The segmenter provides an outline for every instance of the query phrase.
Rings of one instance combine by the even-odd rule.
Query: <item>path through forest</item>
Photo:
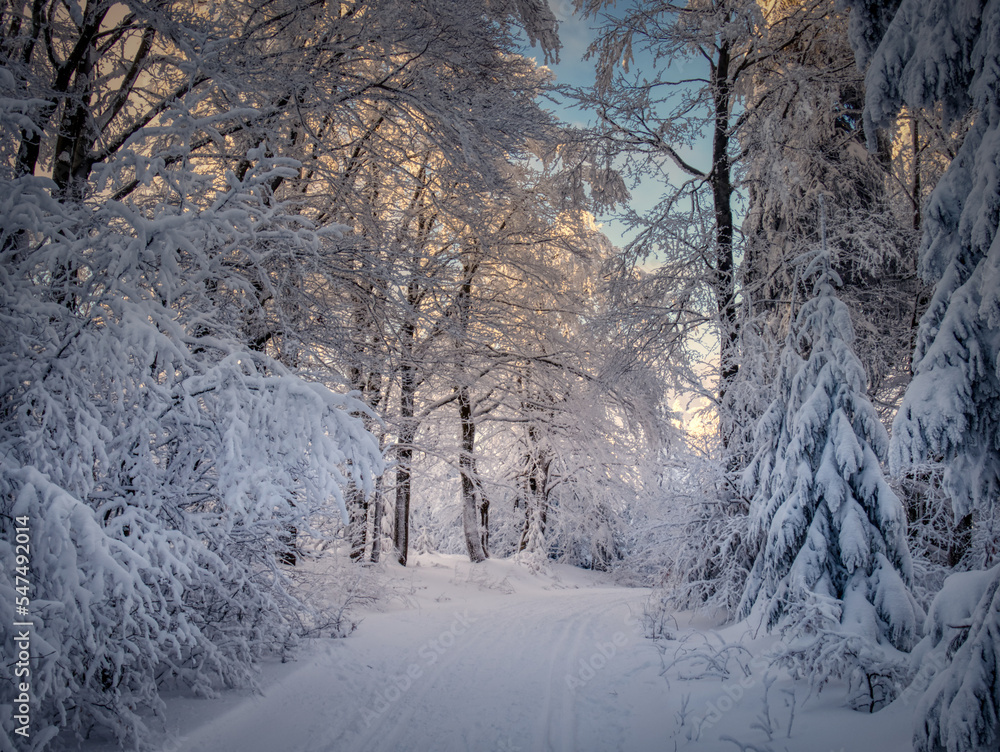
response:
[[[759,675],[683,681],[684,665],[662,672],[683,642],[656,643],[643,637],[639,617],[649,590],[613,586],[604,576],[560,566],[541,576],[511,562],[493,561],[474,566],[457,557],[424,555],[406,570],[392,570],[399,595],[380,611],[367,614],[357,632],[347,639],[311,641],[297,661],[266,669],[262,695],[231,695],[213,701],[176,697],[169,702],[168,725],[177,734],[163,752],[549,752],[686,750],[708,752],[740,749],[726,735],[774,752],[904,751],[909,734],[896,717],[860,715],[839,707],[842,696],[830,691],[812,699],[787,733],[789,706],[774,686],[771,691],[772,739],[753,726],[763,708]]]

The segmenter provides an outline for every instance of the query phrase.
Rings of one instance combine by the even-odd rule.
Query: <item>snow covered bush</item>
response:
[[[138,2],[120,19],[109,2],[92,2],[77,16],[74,4],[56,6],[44,35],[48,51],[36,56],[29,25],[3,24],[16,32],[0,48],[6,67],[0,77],[0,400],[0,560],[4,650],[11,645],[15,583],[14,519],[31,529],[30,578],[32,749],[44,748],[60,732],[66,740],[110,731],[124,748],[145,743],[143,719],[160,707],[158,692],[165,684],[182,684],[200,692],[252,682],[254,658],[295,638],[294,599],[281,565],[298,534],[307,534],[322,517],[343,514],[342,487],[350,480],[367,487],[382,464],[377,445],[361,424],[364,404],[304,379],[256,347],[248,336],[274,267],[291,268],[333,251],[344,227],[314,225],[274,194],[274,187],[297,173],[298,162],[276,156],[268,138],[240,143],[223,132],[260,114],[231,104],[219,89],[191,87],[209,79],[198,44],[222,46],[205,16],[201,35],[161,8]],[[11,697],[15,667],[0,664],[1,704]],[[131,90],[143,65],[165,90]],[[4,749],[12,744],[12,714],[4,711],[0,735]],[[208,143],[220,148],[213,158],[200,163],[196,152]],[[237,170],[208,169],[226,157]],[[188,84],[169,88],[182,68]]]
[[[679,455],[686,468],[666,467],[664,474],[664,491],[669,492],[671,520],[658,526],[647,549],[663,561],[662,592],[659,597],[663,608],[696,609],[710,614],[719,611],[727,615],[735,614],[752,561],[748,547],[748,524],[746,499],[731,488],[729,480],[717,457],[699,457],[692,453]]]
[[[95,724],[113,729],[120,742],[135,747],[141,740],[139,713],[157,707],[157,684],[173,677],[200,691],[248,682],[253,657],[290,639],[287,610],[294,606],[278,563],[291,530],[308,532],[316,515],[337,514],[346,479],[368,484],[380,463],[378,448],[354,415],[364,406],[295,376],[262,354],[245,350],[210,294],[242,287],[224,265],[225,254],[211,255],[203,250],[247,241],[254,230],[285,234],[279,222],[254,213],[261,205],[250,186],[235,186],[201,208],[159,205],[154,215],[109,200],[86,203],[56,202],[48,180],[24,177],[0,184],[2,263],[0,274],[0,323],[7,334],[0,344],[0,490],[0,523],[9,541],[14,517],[27,517],[32,531],[33,693],[39,746],[58,727],[83,735]],[[14,549],[2,545],[5,604],[9,609]],[[9,644],[11,618],[4,621],[4,644]],[[4,684],[12,681],[10,666],[2,667]]]

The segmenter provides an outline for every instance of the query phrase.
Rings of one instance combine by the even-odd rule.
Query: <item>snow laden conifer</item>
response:
[[[760,615],[768,629],[779,626],[806,640],[798,660],[828,677],[867,671],[863,663],[877,661],[882,645],[906,651],[912,646],[920,616],[908,588],[911,578],[911,562],[905,539],[905,512],[883,477],[879,461],[888,447],[888,436],[866,394],[864,368],[852,351],[853,331],[847,307],[834,294],[839,281],[825,249],[816,255],[806,274],[816,276],[813,297],[802,306],[782,359],[781,392],[759,423],[755,458],[742,477],[746,491],[752,492],[751,531],[758,552],[745,588],[739,615]]]
[[[867,75],[866,116],[869,134],[891,121],[901,107],[941,112],[946,130],[956,130],[969,123],[962,145],[928,202],[919,272],[936,287],[929,308],[921,319],[913,361],[914,376],[893,425],[890,466],[894,473],[927,460],[942,459],[950,466],[944,482],[959,518],[973,510],[989,516],[995,512],[1000,488],[1000,243],[997,232],[1000,221],[1000,1],[905,0],[897,5],[858,0],[854,45],[862,59],[872,52]],[[1000,567],[992,567],[988,586],[979,588],[979,603],[968,612],[931,620],[925,640],[945,647],[946,668],[931,682],[917,711],[915,749],[957,752],[997,748],[1000,738],[1000,681],[997,670],[1000,659]],[[931,612],[945,608],[942,602],[936,599]],[[986,567],[996,563],[986,556]]]

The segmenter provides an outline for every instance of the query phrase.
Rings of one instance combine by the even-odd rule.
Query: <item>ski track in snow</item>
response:
[[[624,731],[605,726],[600,734],[581,728],[598,695],[606,693],[602,679],[614,677],[613,662],[627,660],[619,645],[610,659],[600,652],[599,644],[608,652],[614,634],[655,658],[656,650],[625,624],[649,591],[623,588],[553,588],[548,578],[534,578],[546,584],[531,588],[533,575],[521,570],[532,593],[505,593],[475,586],[476,582],[449,583],[442,603],[418,601],[419,609],[368,615],[356,634],[345,640],[319,642],[326,648],[307,655],[258,696],[246,698],[165,745],[163,752],[242,752],[282,749],[300,752],[365,752],[494,750],[498,752],[568,752],[616,748]],[[579,680],[581,666],[596,656],[599,669],[586,681]],[[569,676],[579,679],[575,687],[568,686]],[[446,573],[455,581],[454,570],[442,569]],[[418,675],[406,681],[408,670]]]
[[[664,661],[655,642],[644,639],[637,619],[649,590],[609,586],[601,576],[561,567],[539,576],[510,561],[491,561],[473,566],[459,557],[423,554],[407,571],[392,565],[387,572],[404,594],[380,612],[368,613],[356,633],[346,639],[309,641],[297,662],[265,668],[262,695],[229,693],[217,700],[168,700],[167,725],[175,735],[160,752],[635,752],[733,752],[738,747],[720,737],[729,735],[774,752],[909,752],[910,719],[905,711],[871,716],[846,710],[833,690],[813,699],[814,710],[798,709],[794,735],[766,741],[753,727],[760,710],[759,678],[720,723],[696,729],[710,702],[721,706],[727,685],[718,680],[689,682],[662,676]],[[788,710],[777,700],[772,707],[779,729],[786,721]],[[662,645],[668,662],[674,642]],[[741,639],[736,632],[724,635],[727,642]]]
[[[606,606],[605,600],[594,603],[574,604],[554,621],[551,607],[528,606],[519,613],[501,610],[479,614],[467,633],[445,654],[432,673],[424,673],[398,701],[399,709],[391,708],[383,714],[391,725],[388,733],[376,723],[359,744],[348,747],[371,752],[388,752],[405,748],[454,749],[519,748],[510,737],[515,731],[534,728],[531,748],[561,752],[575,749],[573,703],[564,678],[586,642],[587,628],[594,622],[593,610]],[[416,736],[422,728],[431,731],[433,737],[422,742]],[[504,720],[516,721],[515,729],[503,728]],[[536,650],[525,650],[529,640]]]
[[[466,635],[446,653],[431,675],[424,674],[399,701],[379,718],[388,720],[389,732],[377,722],[359,744],[348,742],[343,748],[377,752],[390,752],[401,749],[454,750],[491,749],[513,751],[525,749],[567,752],[577,749],[575,701],[565,679],[588,647],[596,642],[595,613],[607,607],[606,599],[558,598],[558,615],[553,604],[525,604],[514,610],[480,613]]]

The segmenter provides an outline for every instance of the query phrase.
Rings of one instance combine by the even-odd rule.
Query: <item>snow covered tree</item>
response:
[[[864,95],[863,74],[856,68],[848,37],[848,14],[833,0],[814,0],[808,3],[772,1],[773,14],[799,13],[804,33],[755,65],[747,90],[747,126],[739,132],[743,156],[739,178],[747,190],[748,206],[743,228],[746,239],[740,282],[762,335],[780,343],[788,329],[790,302],[800,291],[793,291],[793,259],[819,241],[815,218],[822,199],[827,216],[827,243],[836,250],[837,270],[844,283],[838,295],[851,311],[856,336],[854,350],[866,368],[870,396],[888,423],[909,378],[909,355],[916,308],[925,300],[925,290],[915,274],[918,237],[912,226],[915,205],[919,207],[919,194],[932,186],[939,171],[927,135],[935,131],[920,121],[919,139],[915,118],[908,118],[892,140],[883,133],[878,154],[867,153],[862,120]],[[749,414],[739,400],[726,408],[722,417],[751,426],[758,415]],[[751,362],[744,381],[754,384],[756,351],[740,349]]]
[[[601,34],[588,51],[597,59],[597,82],[591,91],[575,92],[574,97],[597,116],[593,146],[598,164],[613,164],[628,180],[666,183],[662,198],[647,211],[627,210],[623,219],[639,232],[623,253],[632,263],[654,257],[657,274],[683,301],[680,307],[696,332],[711,328],[717,341],[718,361],[711,388],[705,388],[705,396],[716,404],[720,439],[727,448],[740,426],[727,418],[734,399],[726,397],[739,371],[739,342],[742,323],[738,292],[739,264],[759,261],[753,254],[743,254],[736,219],[741,186],[754,186],[757,176],[744,162],[755,148],[759,163],[782,164],[787,160],[774,160],[769,139],[777,139],[773,120],[780,120],[788,90],[772,84],[796,79],[794,56],[817,54],[827,22],[828,0],[788,3],[751,0],[641,1],[621,7],[621,11],[602,13],[609,4],[601,0],[578,0],[577,6],[586,13],[604,18]]]
[[[916,674],[913,687],[923,693],[915,714],[916,719],[915,748],[919,751],[992,749],[996,738],[994,734],[997,718],[988,698],[998,696],[996,614],[1000,607],[1000,564],[990,569],[955,573],[948,578],[929,608],[924,639],[914,649],[911,662]]]
[[[454,374],[461,351],[454,346],[455,325],[469,305],[463,263],[473,259],[491,231],[493,201],[501,206],[517,188],[512,163],[523,156],[530,141],[545,143],[555,131],[535,99],[545,77],[544,71],[516,51],[522,30],[542,43],[547,58],[557,50],[553,19],[545,3],[482,5],[454,2],[410,7],[392,2],[372,23],[390,28],[377,36],[385,54],[359,53],[364,66],[353,72],[363,81],[380,81],[366,95],[313,114],[306,136],[295,122],[288,126],[305,144],[309,177],[287,182],[306,186],[297,199],[312,208],[307,214],[348,224],[355,232],[341,247],[325,277],[326,287],[309,312],[315,359],[377,404],[384,423],[383,438],[396,458],[394,482],[383,490],[395,498],[393,537],[400,561],[406,561],[411,497],[416,475],[415,461],[433,432],[421,430],[429,415],[468,401],[465,397],[444,399],[434,378]],[[352,509],[358,558],[380,544],[381,506],[354,493]],[[476,443],[471,429],[467,443]]]
[[[659,393],[636,356],[596,323],[601,317],[598,273],[609,249],[587,213],[563,205],[565,178],[558,165],[539,173],[526,162],[510,165],[519,181],[507,192],[481,199],[485,216],[451,225],[457,251],[454,261],[456,295],[437,296],[449,304],[429,330],[437,333],[422,356],[430,367],[422,377],[418,408],[427,436],[420,440],[431,456],[452,457],[452,474],[459,482],[463,547],[475,561],[488,552],[482,544],[487,535],[501,555],[517,551],[522,545],[543,559],[551,554],[604,567],[613,554],[589,551],[590,543],[603,536],[607,552],[613,551],[611,527],[623,528],[616,517],[629,495],[632,428],[644,420]],[[616,500],[614,514],[595,510],[612,494]],[[445,525],[448,511],[428,510]],[[459,430],[455,431],[453,409],[457,407]],[[587,515],[598,526],[588,528]],[[649,437],[646,427],[635,431]]]
[[[292,634],[287,615],[297,604],[288,594],[278,561],[288,551],[287,530],[307,531],[342,506],[341,489],[350,473],[358,484],[369,484],[381,461],[376,447],[355,416],[365,406],[300,378],[265,355],[244,348],[239,324],[230,317],[251,284],[225,263],[264,235],[307,251],[322,238],[265,201],[267,183],[284,168],[258,154],[258,166],[216,192],[185,170],[153,169],[152,180],[173,184],[181,195],[145,205],[108,200],[58,201],[52,181],[28,175],[2,181],[3,269],[0,318],[9,333],[2,344],[2,491],[3,559],[13,573],[13,518],[27,517],[34,534],[32,613],[38,649],[33,686],[40,740],[63,726],[78,735],[94,723],[114,729],[122,744],[138,743],[143,709],[156,708],[158,681],[183,681],[200,690],[247,682],[255,655],[287,643]],[[175,148],[184,148],[181,128]]]
[[[699,308],[700,316],[715,323],[720,344],[717,390],[720,401],[736,373],[734,350],[738,327],[735,289],[734,208],[735,103],[737,82],[752,64],[755,51],[747,36],[762,16],[756,2],[737,1],[678,3],[660,0],[644,0],[626,8],[620,16],[607,15],[599,37],[589,51],[597,60],[597,76],[594,90],[575,94],[581,104],[595,111],[599,119],[595,137],[600,155],[598,164],[617,164],[630,178],[653,173],[657,178],[678,176],[649,217],[631,216],[629,222],[643,230],[627,251],[641,259],[656,253],[671,284],[686,288],[687,308]],[[699,138],[708,138],[712,147],[702,164],[685,154]],[[672,62],[691,55],[698,61],[698,71],[689,75],[669,69]],[[577,0],[577,8],[596,18],[609,3],[603,0]]]
[[[853,331],[848,311],[834,292],[840,278],[831,269],[825,247],[814,259],[806,275],[817,273],[813,297],[801,307],[789,345],[797,352],[783,355],[782,392],[762,420],[756,437],[760,445],[743,481],[755,493],[750,511],[752,540],[758,552],[749,576],[739,612],[742,618],[757,613],[769,628],[795,620],[801,625],[815,617],[808,611],[825,611],[826,629],[905,649],[912,647],[920,616],[908,589],[912,574],[905,536],[906,513],[881,474],[880,459],[888,449],[888,436],[866,394],[864,368],[852,351]]]
[[[398,125],[419,120],[471,177],[522,137],[511,124],[532,97],[519,91],[500,101],[483,82],[509,63],[505,52],[480,43],[510,21],[555,49],[554,24],[544,3],[507,4],[488,17],[462,2],[415,9],[409,4],[233,0],[217,3],[53,2],[4,3],[0,16],[0,315],[6,334],[0,342],[0,510],[4,644],[14,621],[14,525],[32,529],[33,741],[39,749],[61,730],[78,737],[96,726],[111,730],[125,747],[141,744],[143,715],[158,708],[161,685],[180,681],[202,692],[252,681],[254,660],[265,651],[283,649],[295,636],[294,611],[307,607],[291,595],[282,562],[291,560],[294,533],[314,533],[345,513],[343,486],[369,490],[382,462],[378,445],[363,426],[369,408],[318,383],[337,380],[322,366],[327,342],[310,341],[332,298],[320,289],[357,261],[351,230],[330,206],[325,158],[362,115],[383,107]],[[0,668],[5,699],[14,682],[11,664]],[[11,715],[5,713],[0,738],[9,747]]]
[[[930,198],[924,214],[924,238],[920,253],[920,273],[935,288],[928,310],[921,319],[914,356],[914,376],[894,423],[890,462],[894,473],[923,460],[943,459],[949,467],[944,481],[959,519],[975,507],[993,513],[1000,489],[1000,245],[997,232],[1000,214],[1000,1],[962,2],[894,2],[854,1],[852,11],[857,17],[852,40],[861,62],[868,62],[866,116],[869,129],[887,124],[903,106],[941,113],[945,130],[971,117],[962,146]],[[997,681],[999,617],[995,581],[984,589],[962,646],[955,649],[953,661],[927,689],[915,738],[916,749],[956,752],[995,748],[1000,738],[1000,686]]]

